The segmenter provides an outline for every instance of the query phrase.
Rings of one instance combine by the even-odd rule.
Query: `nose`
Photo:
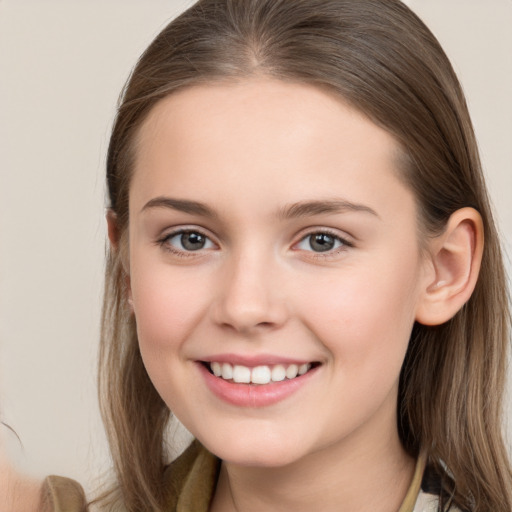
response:
[[[270,259],[252,252],[251,254],[235,255],[226,262],[223,271],[219,275],[219,286],[214,307],[214,315],[216,323],[221,326],[245,334],[254,334],[262,331],[276,329],[284,324],[288,316],[288,308],[284,299],[282,286],[283,276],[279,270],[278,265]]]

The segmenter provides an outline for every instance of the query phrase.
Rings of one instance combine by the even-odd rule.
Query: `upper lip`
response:
[[[278,364],[287,365],[295,364],[299,365],[307,363],[312,363],[313,361],[309,359],[287,357],[270,354],[259,354],[255,355],[243,354],[233,354],[227,353],[225,354],[218,354],[206,357],[200,359],[201,362],[209,363],[213,362],[224,363],[228,363],[234,365],[240,365],[249,367],[278,365]]]

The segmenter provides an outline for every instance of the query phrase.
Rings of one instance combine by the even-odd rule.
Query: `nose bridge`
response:
[[[271,250],[266,250],[262,247],[246,246],[232,252],[227,259],[224,270],[220,276],[220,285],[217,308],[217,320],[221,325],[229,326],[238,331],[249,331],[256,328],[279,326],[285,320],[286,310],[282,295],[282,291],[279,287],[279,274],[278,263]]]

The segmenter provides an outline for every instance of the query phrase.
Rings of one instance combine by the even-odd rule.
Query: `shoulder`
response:
[[[418,496],[413,512],[439,512],[440,508],[440,500],[438,496],[426,492],[421,490]],[[463,512],[458,508],[452,505],[448,510],[451,512]]]
[[[422,479],[421,486],[413,512],[438,512],[442,511],[451,512],[470,512],[460,509],[451,502],[451,492],[448,490],[453,487],[453,482],[445,472],[439,472],[432,466],[427,464],[424,471]]]
[[[41,494],[42,482],[19,473],[9,464],[4,461],[0,461],[0,512],[29,512],[40,511],[41,507]]]
[[[438,497],[428,493],[426,493],[422,490],[419,494],[415,505],[414,512],[438,512],[439,501]]]
[[[57,476],[48,476],[43,483],[42,494],[44,506],[43,508],[44,512],[87,512],[87,506],[84,491],[78,482],[68,478]]]

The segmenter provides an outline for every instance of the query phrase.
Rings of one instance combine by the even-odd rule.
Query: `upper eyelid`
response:
[[[353,245],[354,243],[355,237],[345,231],[341,232],[338,229],[318,226],[318,227],[307,228],[298,233],[297,240],[294,244],[302,240],[308,236],[319,233],[327,234],[336,238],[342,241],[348,245]]]
[[[186,226],[182,226],[171,228],[166,228],[158,235],[158,239],[161,240],[168,239],[183,233],[192,233],[196,232],[208,238],[213,241],[217,238],[207,229],[196,226]]]

